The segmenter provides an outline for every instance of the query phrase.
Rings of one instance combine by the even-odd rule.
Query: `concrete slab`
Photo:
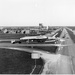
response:
[[[71,61],[71,66],[73,70],[74,75],[75,73],[75,46],[71,38],[69,37],[71,37],[65,28],[64,28],[62,33],[60,37],[64,37],[62,36],[66,35],[65,38],[66,40],[64,44],[72,44],[69,46],[65,47],[64,46],[62,50],[57,53],[59,53],[63,55],[67,56],[71,58],[70,63]],[[65,61],[66,61],[66,60],[65,59]],[[66,63],[66,65],[67,65],[67,64]],[[69,66],[69,65],[68,64],[68,66]]]

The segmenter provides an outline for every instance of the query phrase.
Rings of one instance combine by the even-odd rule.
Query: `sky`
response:
[[[41,23],[45,26],[70,26],[68,25],[72,26],[70,25],[74,26],[75,24],[75,0],[0,0],[0,26],[36,26],[34,25],[38,26],[39,24],[40,23]]]

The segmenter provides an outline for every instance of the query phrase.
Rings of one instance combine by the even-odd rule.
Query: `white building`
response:
[[[2,32],[7,33],[8,33],[8,30],[6,29]]]

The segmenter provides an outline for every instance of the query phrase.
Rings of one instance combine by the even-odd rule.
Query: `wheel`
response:
[[[11,43],[14,44],[15,44],[15,42]]]
[[[11,43],[14,44],[15,44],[15,40],[12,40]]]
[[[20,40],[18,43],[21,44]]]

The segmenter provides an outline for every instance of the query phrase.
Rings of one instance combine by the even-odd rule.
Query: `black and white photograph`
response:
[[[75,73],[75,0],[0,0],[0,74],[7,74],[27,75],[37,75],[35,74],[42,75],[67,75],[74,75]]]

